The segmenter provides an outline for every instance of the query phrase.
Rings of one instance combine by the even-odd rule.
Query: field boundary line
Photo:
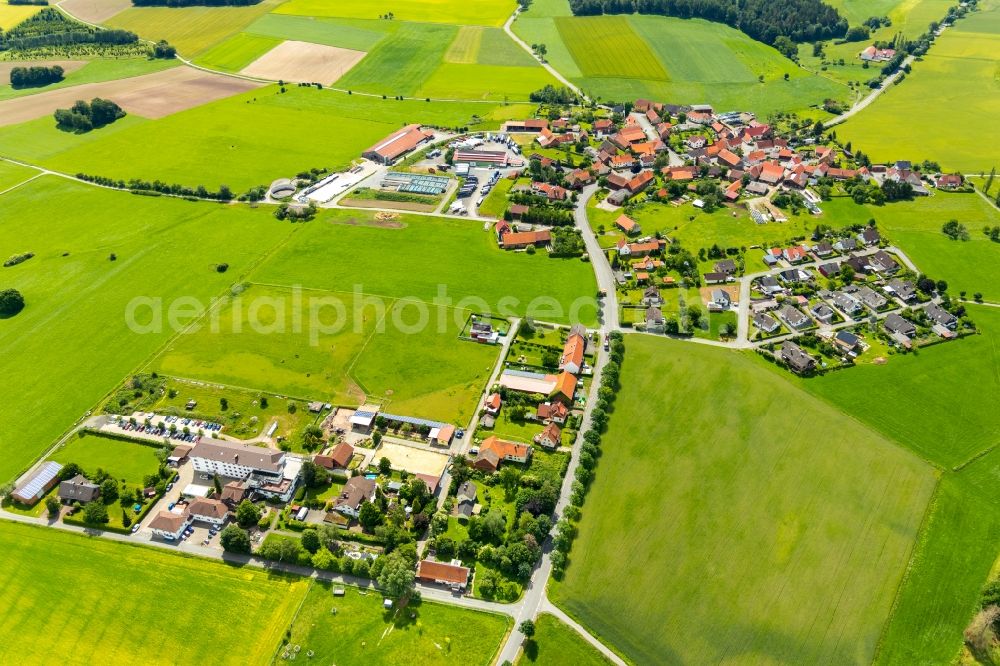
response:
[[[316,579],[310,577],[305,591],[295,611],[292,616],[286,629],[290,633],[297,619],[314,584]],[[279,653],[284,644],[279,637],[279,641],[272,654],[270,664],[275,664]]]
[[[45,175],[45,173],[40,172],[28,178],[27,179],[7,188],[6,190],[0,191],[0,196],[12,191]]]
[[[996,443],[983,450],[973,455],[973,456],[953,467],[952,467],[951,471],[956,473],[960,472],[970,465],[994,451],[1000,444],[1000,443]]]
[[[900,593],[911,576],[915,564],[914,559],[918,553],[918,549],[924,544],[926,535],[931,523],[931,517],[937,506],[944,476],[948,472],[943,472],[938,478],[933,492],[924,512],[917,534],[909,550],[906,567],[896,586],[891,607],[881,628],[872,658],[871,663],[876,665],[884,647],[885,634],[896,614],[900,603]]]
[[[364,392],[366,399],[371,395],[371,391],[354,375],[354,370],[363,354],[376,334],[380,325],[384,322],[389,313],[399,299],[394,299],[386,306],[385,310],[379,320],[374,323],[373,329],[359,350],[357,354],[352,360],[350,364],[345,370],[345,376],[352,381]]]

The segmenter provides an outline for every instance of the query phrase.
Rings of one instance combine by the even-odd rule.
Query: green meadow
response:
[[[235,7],[213,7],[201,6],[179,7],[131,7],[115,15],[107,21],[106,26],[129,30],[148,40],[156,41],[164,39],[176,47],[181,55],[188,58],[198,56],[213,46],[238,33],[255,20],[281,4],[282,0],[263,0],[257,4]]]
[[[528,113],[524,106],[512,105],[434,103],[372,99],[312,88],[289,87],[284,94],[276,84],[152,121],[129,116],[101,130],[79,135],[59,131],[48,117],[0,129],[0,142],[6,155],[69,173],[85,173],[123,179],[142,178],[196,186],[201,183],[213,191],[224,183],[237,192],[315,167],[342,168],[361,156],[361,152],[405,123],[420,122],[449,127],[471,125],[485,129],[498,127],[503,119]],[[289,141],[294,136],[309,136],[309,141]],[[131,155],[129,160],[121,160],[123,154]],[[329,126],[337,131],[321,131]]]
[[[325,0],[289,0],[276,9],[274,13],[306,16],[369,19],[379,19],[383,14],[393,13],[393,20],[448,24],[469,25],[500,26],[513,12],[516,6],[515,0],[478,0],[474,3],[461,0],[391,0],[387,2],[377,2],[373,0],[361,0],[351,3],[332,3]]]
[[[315,662],[348,666],[374,664],[443,664],[448,663],[489,664],[512,623],[505,616],[462,609],[448,605],[429,602],[410,602],[406,607],[383,610],[381,594],[346,586],[344,596],[333,597],[331,584],[327,582],[313,582],[292,624],[289,644],[300,646],[300,655],[311,651]]]
[[[298,285],[309,289],[357,291],[385,298],[400,298],[443,303],[452,307],[520,316],[530,311],[537,320],[561,323],[581,322],[590,325],[596,322],[596,282],[589,264],[578,259],[551,259],[543,251],[533,255],[500,251],[491,230],[484,230],[480,223],[460,219],[407,215],[390,224],[378,223],[371,212],[360,210],[324,210],[316,221],[305,226],[250,277],[261,284]],[[386,261],[385,250],[391,249],[392,261]]]
[[[80,69],[67,73],[62,81],[48,85],[43,88],[26,88],[16,89],[6,84],[0,85],[0,101],[76,85],[101,82],[149,74],[180,65],[177,61],[161,59],[135,58],[97,58],[89,61]]]
[[[198,64],[211,68],[231,72],[238,72],[269,51],[280,44],[283,40],[267,36],[244,33],[239,33],[205,52],[198,58]]]
[[[526,643],[517,664],[544,664],[550,666],[576,666],[605,665],[611,663],[607,658],[576,633],[573,629],[559,621],[555,616],[544,612],[536,620],[536,633],[532,640]]]
[[[912,73],[901,83],[884,93],[877,102],[836,128],[841,140],[850,140],[874,160],[910,159],[916,161],[927,159],[938,161],[945,169],[976,173],[996,166],[996,151],[989,148],[1000,144],[1000,126],[983,120],[996,117],[1000,110],[1000,87],[997,83],[997,72],[1000,67],[1000,2],[989,0],[980,5],[982,9],[960,20],[939,37],[926,56],[914,64]],[[915,109],[933,109],[940,121],[918,129],[901,119]]]
[[[25,5],[10,5],[5,1],[0,3],[0,29],[9,29],[29,18],[41,10],[39,6]]]
[[[528,43],[545,43],[548,52],[547,58],[554,67],[591,95],[607,101],[631,100],[642,97],[676,103],[710,103],[721,109],[751,110],[763,115],[778,111],[804,111],[827,98],[849,98],[850,94],[846,86],[800,68],[773,49],[727,26],[698,19],[687,20],[663,17],[634,15],[624,16],[573,17],[564,0],[550,0],[534,4],[514,25],[515,32]]]
[[[161,331],[133,330],[125,320],[133,298],[161,299],[165,307],[183,295],[206,303],[236,282],[268,251],[291,233],[291,226],[279,223],[266,211],[139,196],[94,188],[47,176],[0,196],[0,245],[13,253],[32,252],[37,256],[14,267],[0,269],[2,286],[16,288],[25,296],[26,307],[18,316],[0,321],[0,373],[9,378],[20,377],[24,381],[8,382],[0,406],[0,478],[9,479],[19,473],[172,335],[166,313]],[[134,307],[137,323],[150,324],[152,308]],[[216,264],[229,263],[228,273],[216,272]]]
[[[307,582],[285,579],[260,570],[234,568],[223,564],[44,528],[4,522],[0,524],[0,548],[5,554],[5,565],[0,573],[0,598],[8,609],[0,626],[0,640],[8,657],[16,654],[19,663],[64,663],[69,659],[85,663],[133,663],[156,664],[197,663],[232,664],[267,663],[307,589]]]
[[[821,400],[814,399],[749,355],[638,335],[628,335],[620,389],[564,580],[553,587],[552,599],[628,658],[638,663],[870,663],[936,481],[932,471],[916,457]]]
[[[944,468],[953,468],[1000,443],[1000,425],[996,418],[1000,405],[1000,315],[996,308],[969,305],[969,314],[984,333],[928,348],[916,354],[890,356],[886,365],[863,364],[847,372],[838,372],[801,383],[805,389],[842,409],[931,462]],[[867,395],[879,395],[878,401],[863,399]]]
[[[132,485],[141,485],[145,476],[157,473],[159,461],[155,455],[158,447],[82,432],[70,437],[64,445],[52,454],[49,458],[63,464],[76,463],[89,475],[100,469],[107,471],[114,479],[123,480]]]
[[[37,170],[6,162],[0,161],[0,191],[3,191],[22,183],[39,173]]]
[[[196,324],[197,328],[178,337],[150,364],[150,370],[165,374],[341,404],[359,404],[368,399],[389,403],[394,411],[459,423],[468,421],[496,361],[496,349],[457,339],[468,312],[451,310],[432,311],[433,319],[422,325],[417,304],[399,300],[368,299],[353,294],[310,290],[300,293],[290,289],[254,286],[231,299]]]

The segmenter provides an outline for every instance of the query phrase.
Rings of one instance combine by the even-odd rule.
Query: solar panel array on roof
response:
[[[58,475],[62,468],[61,464],[51,461],[44,464],[33,477],[28,480],[25,484],[16,490],[17,494],[23,497],[32,497],[40,494],[51,481]]]
[[[504,370],[504,374],[511,376],[521,377],[525,378],[534,379],[544,379],[548,376],[544,374],[526,371],[512,370]]]
[[[382,414],[386,419],[393,422],[406,423],[419,426],[427,426],[431,428],[441,428],[446,426],[447,424],[440,422],[412,417],[387,414]]]

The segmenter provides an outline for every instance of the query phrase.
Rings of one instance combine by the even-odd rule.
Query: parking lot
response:
[[[177,443],[196,443],[204,436],[211,436],[220,432],[223,427],[222,424],[186,417],[157,415],[153,413],[136,413],[129,417],[119,417],[102,426],[102,430],[158,441],[165,438],[169,438]]]

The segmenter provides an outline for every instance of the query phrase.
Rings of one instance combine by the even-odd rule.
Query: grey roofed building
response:
[[[456,494],[457,500],[457,511],[459,515],[467,519],[471,517],[473,513],[477,496],[477,487],[470,479],[459,486]]]
[[[958,319],[954,315],[935,303],[930,303],[925,309],[926,315],[934,322],[949,329],[954,329],[957,325]]]
[[[867,286],[860,286],[856,292],[857,296],[863,304],[872,309],[877,310],[885,306],[889,302],[884,297]]]
[[[59,486],[58,493],[59,498],[66,502],[71,502],[78,501],[82,503],[87,503],[97,498],[100,493],[100,487],[92,482],[81,474],[78,474],[72,478],[61,482]]]
[[[726,259],[715,262],[714,267],[714,271],[731,275],[735,273],[737,268],[736,263],[731,259]]]
[[[916,290],[914,285],[911,281],[894,278],[887,283],[885,289],[904,301],[908,302],[912,300],[916,297]]]
[[[833,253],[833,245],[826,241],[823,241],[816,244],[813,248],[813,252],[818,256],[824,257],[829,255]]]
[[[891,333],[897,333],[909,338],[913,337],[916,333],[916,328],[914,324],[899,315],[895,313],[890,313],[884,321],[884,327]]]
[[[362,476],[355,476],[348,480],[342,491],[334,503],[333,509],[339,512],[356,517],[363,501],[370,501],[374,498],[376,489],[376,481]]]
[[[833,243],[833,247],[837,250],[843,252],[852,251],[856,249],[858,245],[857,241],[853,238],[841,238]]]
[[[805,352],[796,344],[790,341],[787,341],[783,343],[779,353],[780,358],[786,362],[793,371],[800,373],[814,369],[816,365],[816,360],[811,356]]]
[[[283,468],[285,452],[266,448],[216,440],[210,441],[202,440],[196,444],[189,454],[190,458],[201,458],[224,464],[241,466],[274,473],[280,472]]]
[[[779,315],[787,324],[793,328],[800,329],[806,327],[810,322],[809,318],[799,310],[791,305],[785,304],[779,309]]]
[[[841,263],[834,261],[819,265],[818,270],[822,276],[828,278],[839,273],[841,269]]]
[[[753,323],[756,328],[766,333],[771,333],[780,327],[780,323],[771,315],[767,313],[758,313],[753,316]]]
[[[812,314],[819,320],[824,323],[829,323],[833,318],[835,313],[829,306],[821,302],[814,305],[811,309]]]
[[[776,277],[769,275],[760,278],[758,281],[759,286],[761,290],[768,293],[772,293],[783,290]]]
[[[845,330],[840,330],[834,336],[833,341],[836,346],[853,355],[860,343],[860,339],[854,334]]]
[[[881,237],[878,231],[875,227],[867,227],[859,236],[860,241],[869,246],[876,245],[881,241]]]
[[[863,307],[859,300],[858,300],[851,295],[841,291],[839,292],[835,292],[832,296],[832,301],[836,307],[847,314],[854,314]]]
[[[868,264],[877,272],[881,274],[891,274],[897,272],[901,266],[884,250],[880,250],[868,257]]]

